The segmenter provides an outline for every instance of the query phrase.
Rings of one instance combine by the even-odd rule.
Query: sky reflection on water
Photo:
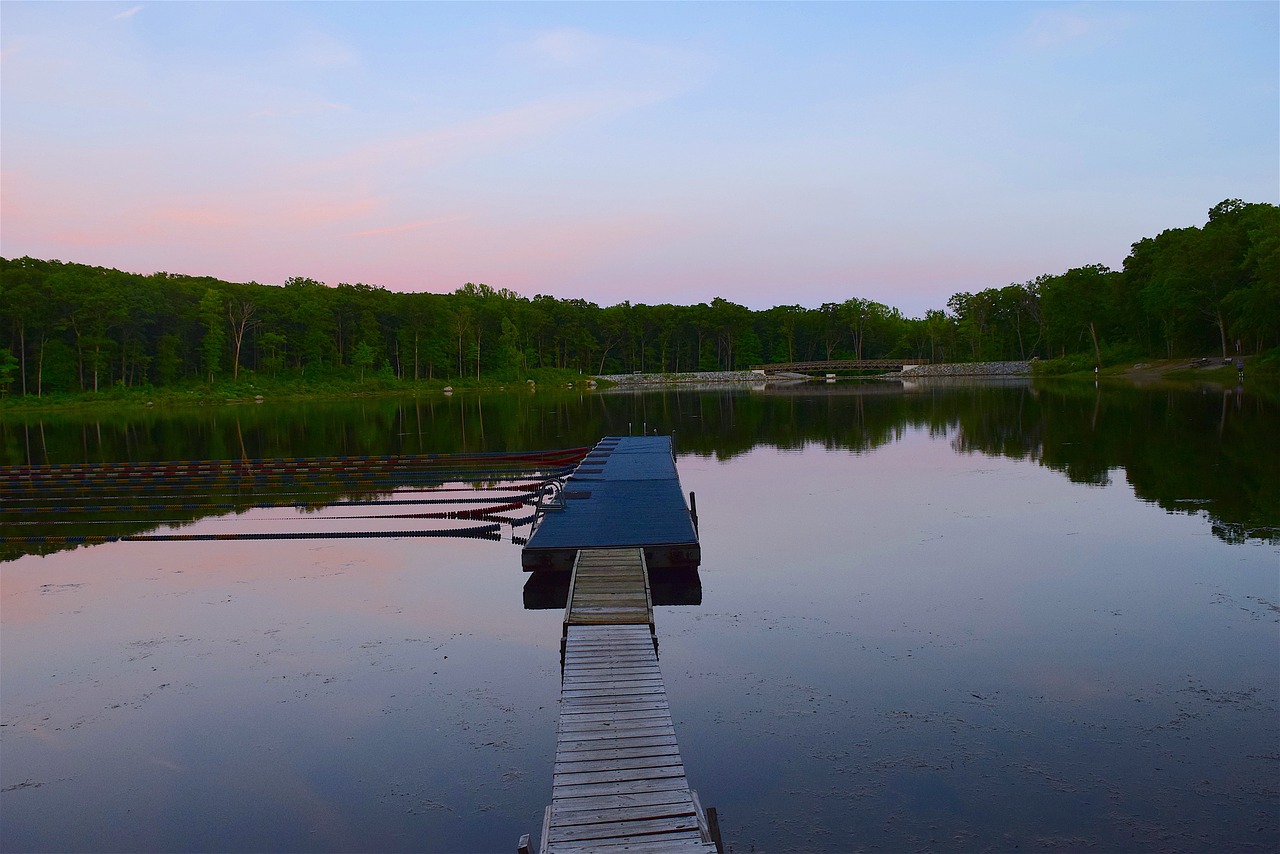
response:
[[[973,431],[930,424],[917,403],[896,420],[867,409],[901,402],[850,402],[821,391],[790,401],[793,422],[744,398],[590,400],[596,430],[640,413],[681,435],[680,479],[697,494],[703,547],[702,606],[658,609],[662,667],[691,784],[718,810],[732,851],[999,850],[1050,846],[1123,850],[1275,849],[1280,749],[1280,557],[1273,542],[1226,543],[1200,514],[1172,513],[1139,498],[1123,473],[1079,483],[1022,456],[974,452]],[[519,833],[536,831],[550,794],[558,686],[559,612],[523,610],[518,552],[510,543],[396,540],[323,543],[117,543],[0,564],[4,729],[0,729],[3,850],[511,850]],[[1018,443],[1066,418],[1015,420],[1030,402],[1007,390],[983,400],[984,426]],[[735,444],[744,419],[786,448]],[[826,417],[831,441],[792,440]],[[848,440],[856,432],[891,436],[885,443]],[[1149,426],[1171,402],[1150,401]]]

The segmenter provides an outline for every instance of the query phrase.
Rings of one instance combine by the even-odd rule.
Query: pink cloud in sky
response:
[[[343,236],[352,237],[364,237],[379,236],[403,233],[429,227],[464,220],[468,217],[450,217],[413,222],[392,226],[351,232]]]
[[[1,254],[57,258],[148,273],[158,269],[277,283],[292,275],[447,292],[468,281],[596,301],[697,302],[721,296],[758,308],[868,297],[916,314],[941,306],[954,291],[999,287],[1086,263],[1120,264],[1132,240],[1203,221],[1204,212],[1223,198],[1276,199],[1275,4],[978,5],[850,4],[385,4],[371,12],[357,4],[141,4],[4,3]]]

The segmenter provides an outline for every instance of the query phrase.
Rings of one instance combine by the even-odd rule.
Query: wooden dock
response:
[[[687,781],[658,664],[651,593],[643,548],[579,550],[575,559],[562,640],[562,689],[551,805],[546,808],[540,851],[544,854],[584,854],[588,852],[717,852],[714,811],[708,819]]]
[[[649,568],[696,567],[700,561],[700,548],[696,528],[678,478],[671,440],[669,436],[637,436],[633,437],[604,437],[580,462],[564,484],[561,503],[540,513],[536,527],[522,550],[522,567],[529,572],[569,572],[579,549],[642,547]]]

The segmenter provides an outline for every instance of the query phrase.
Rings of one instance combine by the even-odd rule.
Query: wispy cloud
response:
[[[595,59],[604,53],[607,41],[578,28],[561,28],[540,33],[533,38],[530,47],[535,55],[559,65],[576,65],[586,61]]]
[[[1087,45],[1109,41],[1130,25],[1128,16],[1099,13],[1092,10],[1071,12],[1055,10],[1041,12],[1020,35],[1020,43],[1033,49],[1056,49],[1070,46]]]
[[[457,216],[413,222],[381,228],[351,232],[342,236],[349,237],[366,237],[402,233],[432,226],[461,221],[470,218],[465,216]]]
[[[324,101],[310,101],[310,102],[279,106],[268,106],[257,108],[249,113],[249,118],[278,118],[283,117],[292,118],[312,114],[333,111],[347,111],[351,109],[349,104]]]
[[[144,8],[142,4],[138,4],[113,16],[113,20],[127,19],[135,15]]]
[[[369,168],[392,163],[398,168],[426,167],[453,156],[473,153],[515,143],[523,144],[560,131],[572,125],[605,115],[624,113],[662,99],[657,93],[602,92],[579,96],[541,100],[510,109],[493,113],[433,131],[373,142],[357,148],[348,154],[322,164],[322,171]]]

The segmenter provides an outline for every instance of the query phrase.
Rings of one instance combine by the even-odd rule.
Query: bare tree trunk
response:
[[[255,307],[251,302],[243,300],[230,300],[228,304],[228,317],[232,332],[234,352],[233,359],[233,382],[238,378],[238,371],[240,364],[240,356],[244,337],[251,324],[251,318],[255,311]]]
[[[20,351],[21,363],[22,393],[24,397],[27,395],[27,373],[26,358],[25,335],[25,324],[19,323],[19,330]]]
[[[37,397],[42,397],[43,367],[43,359],[46,339],[42,333],[38,354],[37,391]]]

